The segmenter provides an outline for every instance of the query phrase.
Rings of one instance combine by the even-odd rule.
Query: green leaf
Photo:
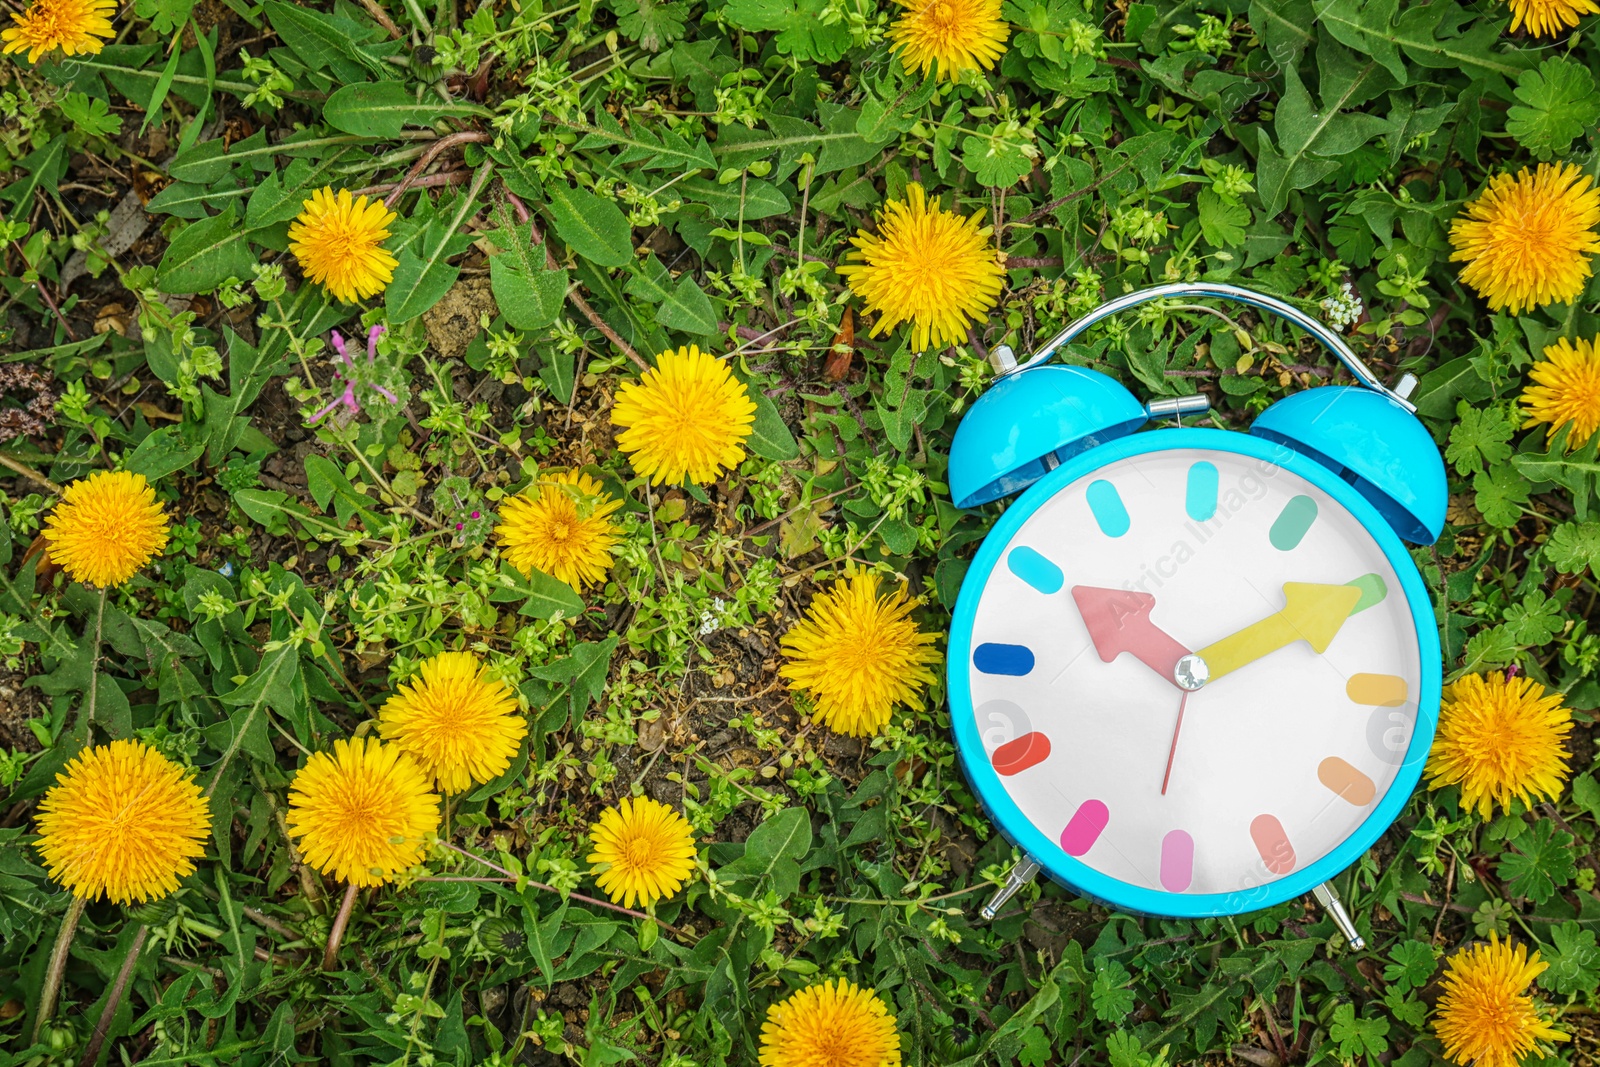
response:
[[[799,888],[801,873],[798,861],[810,850],[812,839],[810,817],[805,807],[786,808],[770,816],[750,834],[745,843],[743,855],[717,872],[722,880],[752,887],[748,895],[757,895],[769,888],[781,900],[793,895]]]
[[[266,0],[262,7],[281,39],[314,70],[330,72],[339,83],[363,82],[382,68],[370,52],[360,46],[371,39],[376,28],[369,23],[365,26],[351,20],[325,14],[314,9],[284,0]]]
[[[971,172],[980,184],[992,188],[1010,188],[1032,171],[1033,161],[1028,154],[1030,146],[1027,142],[992,132],[988,126],[979,128],[984,136],[968,135],[963,142],[962,165]]]
[[[143,475],[151,484],[173,472],[193,467],[206,448],[203,441],[190,443],[183,440],[178,427],[169,426],[155,430],[145,438],[128,458],[126,464],[128,470]]]
[[[1586,772],[1573,779],[1571,786],[1571,800],[1580,808],[1595,818],[1600,819],[1600,783],[1592,773]]]
[[[560,615],[570,617],[581,614],[585,604],[571,586],[541,571],[532,570],[526,578],[502,559],[499,574],[499,586],[489,595],[492,602],[523,601],[519,614],[539,619],[550,619]]]
[[[576,254],[599,266],[612,268],[626,265],[634,259],[631,228],[626,218],[614,202],[600,197],[590,191],[551,181],[546,187],[549,211],[558,236]]]
[[[547,353],[544,363],[539,370],[538,377],[551,391],[553,398],[559,403],[564,405],[572,403],[575,385],[576,358],[573,352],[561,348]]]
[[[433,128],[444,118],[490,117],[493,113],[478,105],[459,101],[445,103],[427,94],[419,101],[415,92],[399,81],[365,82],[345,85],[334,92],[324,104],[323,116],[328,125],[349,134],[384,139],[396,139],[406,126]]]
[[[341,469],[325,456],[314,454],[307,456],[304,466],[307,486],[319,508],[326,512],[332,503],[341,526],[347,526],[357,514],[365,518],[374,503],[372,499],[357,491]]]
[[[557,318],[565,301],[569,281],[566,270],[549,270],[545,268],[545,249],[532,243],[532,224],[515,224],[508,216],[502,215],[502,225],[489,235],[498,252],[490,258],[491,287],[497,305],[509,324],[518,330],[537,330],[549,325]]]
[[[618,27],[622,34],[638,43],[645,51],[653,53],[684,37],[689,5],[681,0],[618,0],[614,7],[618,15]]]
[[[462,252],[471,244],[471,238],[459,232],[476,203],[476,193],[487,178],[492,164],[484,163],[475,179],[472,190],[456,200],[454,216],[446,224],[442,214],[430,214],[415,239],[403,245],[398,253],[394,276],[384,294],[385,307],[392,323],[408,321],[422,314],[439,302],[459,277],[460,269],[448,262],[449,258]]]
[[[1499,528],[1508,528],[1517,522],[1522,513],[1520,505],[1528,501],[1531,491],[1529,483],[1513,466],[1497,466],[1475,474],[1473,481],[1475,505],[1489,525]]]
[[[1321,106],[1315,105],[1293,66],[1284,70],[1285,87],[1274,118],[1275,144],[1262,126],[1257,128],[1258,191],[1269,216],[1277,215],[1285,207],[1290,193],[1316,184],[1337,170],[1346,155],[1392,128],[1390,121],[1365,113],[1343,113],[1361,95],[1377,68],[1370,60],[1341,82],[1323,86]]]
[[[1573,142],[1600,121],[1600,100],[1593,75],[1587,67],[1558,55],[1544,60],[1538,69],[1524,72],[1518,79],[1514,94],[1519,103],[1509,109],[1506,131],[1539,159],[1546,160],[1565,152]]]
[[[655,321],[668,328],[704,336],[717,333],[717,319],[713,305],[690,273],[686,271],[666,296],[656,313]]]
[[[230,278],[248,278],[256,258],[249,245],[248,234],[238,224],[237,206],[231,203],[220,215],[188,224],[172,241],[157,270],[156,285],[163,292],[177,294],[205,292],[215,289]]]
[[[1392,986],[1399,986],[1402,993],[1425,985],[1431,977],[1436,967],[1436,957],[1431,946],[1424,942],[1415,940],[1400,941],[1391,948],[1388,958],[1393,962],[1386,966],[1383,973],[1384,982]]]
[[[1569,883],[1576,869],[1572,835],[1558,829],[1550,819],[1540,819],[1504,853],[1495,872],[1504,883],[1508,896],[1525,897],[1537,904],[1543,904],[1554,896],[1558,890]]]
[[[1348,1063],[1360,1057],[1376,1057],[1386,1052],[1388,1048],[1386,1036],[1390,1028],[1390,1021],[1380,1015],[1370,1018],[1357,1018],[1355,1006],[1349,1003],[1344,1003],[1335,1008],[1332,1022],[1329,1028],[1329,1036],[1339,1047],[1341,1058]]]
[[[1566,625],[1562,603],[1539,590],[1533,590],[1520,603],[1509,606],[1504,612],[1504,620],[1517,644],[1524,646],[1542,647],[1563,631]]]
[[[1503,406],[1497,405],[1481,408],[1460,400],[1456,406],[1457,422],[1451,429],[1449,443],[1445,453],[1446,460],[1453,463],[1458,473],[1464,476],[1477,474],[1486,467],[1502,463],[1511,457],[1513,451],[1509,443],[1515,432]]]
[[[1091,1000],[1095,1018],[1105,1023],[1120,1024],[1132,1013],[1136,1003],[1136,995],[1130,987],[1133,977],[1122,964],[1110,958],[1100,957],[1094,960],[1094,976],[1091,988]]]
[[[1509,628],[1501,624],[1480,630],[1467,641],[1464,651],[1463,672],[1467,673],[1504,667],[1513,661],[1519,648]]]
[[[706,205],[715,219],[738,220],[741,214],[741,200],[744,221],[748,222],[788,213],[790,209],[789,199],[771,182],[754,179],[744,180],[741,198],[741,182],[734,182],[724,185],[702,178],[692,178],[678,184],[685,199]]]
[[[214,787],[237,752],[242,748],[255,758],[269,765],[275,764],[277,758],[267,732],[267,711],[289,715],[299,702],[296,696],[296,684],[300,671],[298,652],[294,646],[287,644],[264,656],[256,672],[236,689],[218,698],[224,704],[239,710],[206,731],[208,742],[224,751],[213,768],[210,783]]]
[[[1576,574],[1588,569],[1593,573],[1600,574],[1600,522],[1590,521],[1581,523],[1564,523],[1553,530],[1544,546],[1545,556],[1561,573]]]
[[[1222,249],[1240,247],[1244,242],[1247,228],[1252,221],[1251,210],[1243,204],[1229,203],[1208,188],[1199,192],[1196,201],[1199,222],[1204,239],[1214,247]]]
[[[1574,921],[1569,921],[1550,928],[1554,948],[1542,954],[1550,967],[1539,979],[1541,985],[1563,995],[1592,995],[1600,981],[1600,949],[1595,932]]]
[[[751,387],[748,394],[756,406],[751,436],[747,440],[749,450],[754,454],[779,463],[799,456],[799,446],[773,401],[758,388]]]
[[[251,193],[245,210],[245,223],[248,228],[255,229],[291,221],[299,215],[315,190],[327,184],[330,169],[347,150],[341,147],[317,159],[314,163],[301,159],[293,160],[284,171],[271,173]]]
[[[1531,61],[1502,46],[1500,19],[1475,17],[1454,0],[1434,0],[1430,3],[1401,5],[1397,0],[1312,0],[1317,25],[1326,28],[1335,39],[1360,54],[1373,57],[1402,85],[1408,84],[1409,72],[1401,55],[1427,68],[1460,71],[1475,79],[1493,75],[1514,79]]]
[[[122,127],[122,117],[110,114],[108,105],[105,100],[90,97],[85,93],[69,92],[57,101],[61,112],[82,132],[90,136],[107,136],[117,133]]]
[[[613,159],[618,166],[641,164],[643,170],[673,170],[689,173],[702,169],[714,169],[718,163],[702,135],[692,144],[667,127],[654,131],[642,123],[636,123],[627,129],[614,117],[601,108],[595,112],[595,127],[579,126],[584,135],[576,147],[580,152],[616,146],[623,150]]]
[[[725,10],[730,23],[742,29],[752,31],[778,31],[774,43],[779,52],[792,54],[801,61],[836,62],[842,58],[852,43],[848,22],[840,19],[828,25],[820,19],[827,6],[827,0],[730,0]]]

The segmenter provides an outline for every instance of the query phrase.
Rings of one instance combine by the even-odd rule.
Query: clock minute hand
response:
[[[1175,672],[1178,661],[1189,653],[1188,649],[1149,620],[1156,601],[1151,594],[1130,590],[1075,586],[1071,592],[1097,652],[1103,661],[1110,662],[1123,652],[1130,653],[1176,687]]]
[[[1209,669],[1209,679],[1213,682],[1220,677],[1299,640],[1305,640],[1319,654],[1324,652],[1362,597],[1362,590],[1356,585],[1332,585],[1288,582],[1283,585],[1285,605],[1281,611],[1197,651]]]

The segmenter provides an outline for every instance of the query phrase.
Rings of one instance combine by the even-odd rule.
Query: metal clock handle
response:
[[[1415,406],[1407,399],[1417,384],[1416,376],[1406,373],[1393,390],[1385,385],[1349,347],[1341,336],[1324,323],[1286,302],[1271,296],[1230,284],[1197,282],[1168,284],[1139,290],[1108,301],[1066,327],[1020,364],[1016,363],[1010,349],[1002,345],[994,350],[1001,376],[1032,367],[1047,361],[1063,346],[1103,319],[1144,303],[1163,298],[1212,298],[1233,300],[1273,314],[1299,327],[1322,343],[1345,366],[1361,385],[1388,396],[1409,411],[1415,411]]]

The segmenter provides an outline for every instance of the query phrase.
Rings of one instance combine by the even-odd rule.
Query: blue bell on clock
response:
[[[1025,858],[983,912],[989,918],[1040,869],[1081,895],[1133,912],[1181,917],[1239,914],[1312,892],[1354,943],[1361,938],[1330,884],[1395,820],[1418,781],[1437,721],[1442,665],[1433,607],[1404,541],[1429,545],[1443,529],[1447,496],[1443,458],[1409,400],[1414,376],[1387,388],[1328,326],[1281,300],[1229,284],[1165,285],[1126,294],[1074,322],[1020,365],[1003,345],[992,353],[999,377],[963,418],[952,443],[948,482],[957,507],[974,507],[1016,494],[969,566],[953,616],[947,667],[953,726],[961,765],[989,817]],[[1274,403],[1243,432],[1180,425],[1209,409],[1204,395],[1141,401],[1109,375],[1046,361],[1066,344],[1106,316],[1161,298],[1234,300],[1286,319],[1314,336],[1346,366],[1358,384],[1311,388]]]

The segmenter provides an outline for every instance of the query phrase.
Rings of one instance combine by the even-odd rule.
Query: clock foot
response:
[[[1005,882],[995,893],[981,911],[984,921],[992,921],[1006,902],[1034,879],[1040,869],[1040,865],[1029,856],[1024,855],[1010,871]]]
[[[1365,946],[1364,940],[1360,935],[1331,884],[1326,882],[1314,886],[1312,892],[1314,896],[1323,906],[1340,930],[1350,947],[1355,950],[1362,950]]]

